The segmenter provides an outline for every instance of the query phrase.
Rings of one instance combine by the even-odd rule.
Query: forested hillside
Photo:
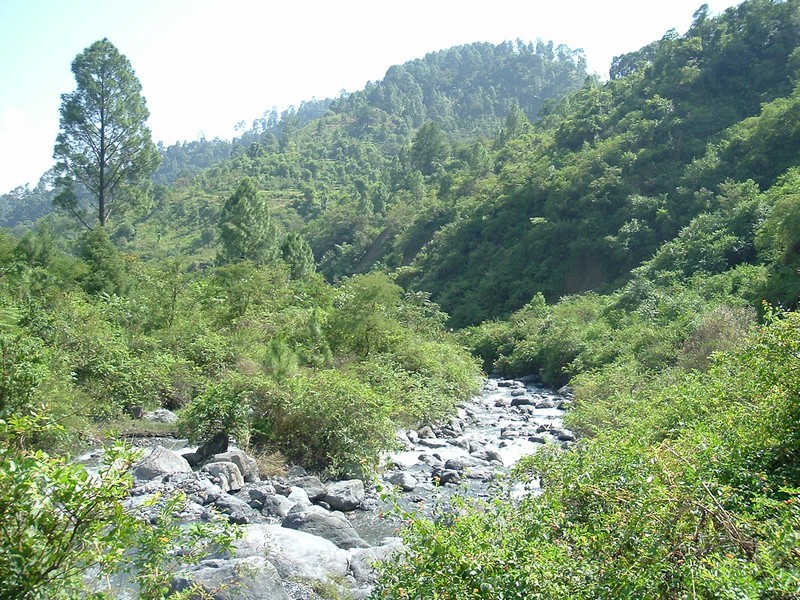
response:
[[[405,559],[384,569],[378,598],[796,598],[800,585],[800,411],[798,377],[800,266],[800,1],[749,0],[714,17],[702,6],[686,34],[671,31],[638,51],[615,58],[607,82],[586,74],[582,52],[543,43],[467,44],[389,68],[384,79],[336,99],[312,100],[282,114],[268,112],[232,142],[200,140],[157,149],[162,163],[128,195],[103,227],[84,228],[69,210],[92,195],[66,181],[64,160],[33,189],[19,189],[0,199],[0,355],[0,458],[74,446],[116,430],[139,431],[138,408],[168,407],[180,412],[180,431],[199,441],[223,431],[258,450],[330,475],[374,476],[397,427],[435,423],[476,390],[481,371],[509,376],[535,375],[552,388],[568,384],[575,396],[566,422],[581,438],[567,449],[548,446],[516,471],[519,482],[543,482],[543,493],[514,503],[507,498],[433,522],[414,520],[405,533],[409,549]]]

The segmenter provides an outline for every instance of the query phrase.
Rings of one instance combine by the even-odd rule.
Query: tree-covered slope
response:
[[[452,315],[458,325],[509,313],[539,291],[549,298],[591,289],[608,290],[626,278],[629,271],[702,212],[717,208],[708,203],[723,181],[752,179],[767,188],[784,169],[799,162],[800,145],[793,122],[797,94],[792,93],[797,72],[800,8],[797,2],[751,1],[711,19],[703,9],[696,14],[694,24],[683,37],[672,33],[638,52],[616,59],[609,83],[588,82],[522,134],[496,145],[492,174],[482,179],[476,193],[416,260],[411,271],[403,276],[403,282],[430,291]]]
[[[491,139],[514,111],[532,119],[544,102],[553,102],[582,83],[586,75],[582,53],[549,44],[473,44],[436,52],[418,60],[390,68],[384,80],[333,101],[313,101],[278,117],[275,112],[257,121],[232,144],[229,157],[195,174],[193,165],[210,159],[222,146],[211,142],[167,148],[150,212],[126,224],[125,247],[148,256],[176,252],[192,254],[199,263],[214,255],[219,242],[215,235],[221,206],[243,176],[252,177],[260,191],[269,197],[270,209],[285,230],[300,232],[310,242],[323,273],[331,279],[369,270],[376,264],[395,266],[408,263],[435,231],[455,214],[439,197],[439,191],[459,174],[481,173],[488,163]]]

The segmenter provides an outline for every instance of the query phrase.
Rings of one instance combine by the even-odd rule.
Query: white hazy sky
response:
[[[142,85],[151,116],[148,123],[156,140],[167,144],[201,137],[230,139],[239,120],[249,124],[274,106],[281,110],[306,100],[338,96],[340,90],[357,91],[368,81],[381,80],[389,66],[423,57],[426,53],[470,42],[534,41],[540,39],[585,50],[590,71],[606,76],[613,56],[638,49],[673,28],[684,34],[703,0],[407,0],[391,2],[376,0],[307,0],[283,1],[251,0],[0,0],[0,194],[26,183],[33,185],[53,163],[52,150],[58,130],[60,95],[76,89],[70,68],[73,58],[93,42],[106,36],[130,61]],[[739,2],[707,0],[713,15]]]

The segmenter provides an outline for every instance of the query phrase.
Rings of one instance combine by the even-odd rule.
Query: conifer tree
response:
[[[240,181],[236,190],[226,202],[222,210],[219,227],[222,247],[217,261],[222,264],[247,260],[258,264],[268,262],[275,257],[275,230],[265,198],[259,194],[255,182],[248,176]]]
[[[128,61],[107,38],[94,43],[75,58],[71,67],[77,83],[75,92],[62,95],[60,129],[54,149],[59,193],[54,200],[54,204],[71,212],[88,228],[95,215],[100,226],[104,226],[114,209],[127,207],[141,199],[148,188],[149,176],[160,162],[160,156],[151,139],[151,132],[144,124],[150,114],[141,93],[141,85]]]
[[[311,248],[307,241],[299,233],[291,232],[287,236],[282,245],[281,249],[283,260],[290,266],[290,277],[295,280],[302,279],[315,271],[315,263],[313,253]]]

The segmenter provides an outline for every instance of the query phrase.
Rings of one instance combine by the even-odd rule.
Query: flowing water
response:
[[[562,425],[564,397],[548,389],[518,381],[489,379],[481,395],[460,407],[455,426],[431,439],[419,439],[412,433],[408,442],[406,436],[399,434],[407,447],[388,456],[389,474],[400,472],[413,476],[417,483],[413,490],[405,491],[384,482],[385,487],[392,490],[389,498],[378,498],[374,510],[354,512],[352,517],[355,526],[364,539],[377,544],[386,537],[395,535],[402,520],[396,509],[417,514],[431,515],[434,507],[445,504],[454,493],[473,500],[537,493],[538,485],[530,489],[511,488],[505,475],[524,456],[533,454],[546,443],[568,443],[574,438]],[[457,483],[439,484],[450,477],[457,479]],[[461,469],[447,469],[458,465]]]

